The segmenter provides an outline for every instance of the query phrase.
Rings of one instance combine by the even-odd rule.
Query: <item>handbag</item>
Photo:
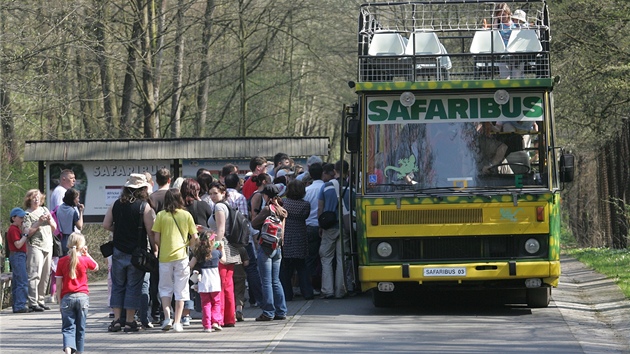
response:
[[[326,211],[321,214],[320,214],[318,218],[319,227],[325,230],[332,228],[333,226],[338,224],[337,217],[337,213],[332,211]]]
[[[131,259],[131,263],[135,268],[145,272],[152,272],[158,270],[158,261],[154,254],[143,247],[136,247],[132,253]]]
[[[113,255],[114,247],[113,241],[110,241],[105,243],[100,246],[100,250],[104,258],[106,258],[112,255]]]
[[[131,263],[135,268],[145,272],[152,272],[158,270],[158,262],[157,257],[144,246],[143,245],[143,237],[146,241],[146,234],[143,227],[143,218],[144,210],[146,206],[147,202],[142,202],[140,209],[140,220],[138,226],[138,245],[133,251],[131,257]]]
[[[55,257],[62,257],[63,255],[61,243],[61,241],[59,237],[55,235],[53,235],[52,256]]]

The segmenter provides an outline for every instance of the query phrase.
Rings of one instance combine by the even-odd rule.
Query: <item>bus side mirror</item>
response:
[[[560,181],[565,183],[572,182],[574,178],[574,155],[570,154],[562,154],[560,157]]]
[[[360,148],[360,119],[349,119],[346,132],[347,150],[351,153],[355,153],[359,152]]]

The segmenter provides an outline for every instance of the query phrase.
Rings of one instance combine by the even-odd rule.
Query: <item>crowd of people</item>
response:
[[[179,332],[191,325],[191,311],[202,312],[201,326],[205,332],[217,332],[245,320],[242,309],[248,303],[262,311],[255,321],[279,321],[287,318],[287,303],[299,295],[307,300],[341,298],[354,294],[353,272],[345,262],[342,247],[350,248],[348,236],[338,222],[324,229],[320,227],[318,219],[323,212],[337,212],[340,192],[345,205],[350,202],[350,193],[346,193],[348,163],[341,160],[334,165],[325,163],[317,156],[310,157],[305,168],[296,164],[288,155],[279,152],[270,163],[263,157],[253,157],[250,162],[250,172],[241,179],[237,167],[231,164],[225,166],[216,179],[207,169],[200,169],[195,178],[180,178],[173,182],[168,168],[159,169],[155,175],[132,173],[127,179],[118,199],[107,209],[102,226],[110,232],[113,251],[108,258],[110,323],[107,330],[111,332],[135,332],[159,325],[161,330]],[[51,310],[44,297],[49,293],[61,306],[64,352],[82,352],[85,338],[85,322],[89,305],[87,271],[99,268],[88,252],[81,230],[83,226],[83,210],[78,191],[73,188],[75,180],[73,171],[63,170],[47,209],[44,205],[45,195],[36,189],[27,191],[23,207],[11,209],[11,224],[7,236],[13,280],[13,313]],[[228,241],[235,212],[246,216],[251,222],[249,241],[244,245]],[[279,242],[271,247],[262,241],[261,230],[265,230],[270,215],[278,219],[280,226]],[[157,264],[152,271],[142,270],[132,261],[139,249],[156,257]],[[53,251],[55,241],[61,244],[61,252]],[[153,188],[153,176],[158,187]]]

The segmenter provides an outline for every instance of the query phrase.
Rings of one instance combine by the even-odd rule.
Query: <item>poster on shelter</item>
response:
[[[80,191],[80,202],[85,205],[84,214],[84,219],[87,223],[91,220],[101,220],[110,205],[118,198],[128,176],[132,173],[141,173],[148,172],[154,177],[158,169],[165,167],[170,169],[171,161],[147,160],[149,161],[95,161],[73,162],[56,162],[48,163],[47,175],[48,186],[47,195],[51,195],[54,188],[58,185],[61,171],[65,169],[71,169],[75,174],[76,181],[74,188]]]

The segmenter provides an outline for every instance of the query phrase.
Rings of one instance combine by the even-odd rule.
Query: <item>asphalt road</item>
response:
[[[181,333],[163,332],[157,328],[136,333],[107,333],[107,327],[106,286],[103,282],[91,284],[90,307],[86,345],[86,353],[204,353],[217,352],[294,353],[298,352],[333,353],[419,352],[438,353],[630,353],[630,303],[611,280],[587,269],[580,263],[572,259],[563,259],[560,286],[553,291],[551,305],[545,309],[530,309],[521,305],[507,305],[494,301],[487,301],[487,293],[432,293],[408,298],[393,308],[373,308],[369,294],[338,300],[289,301],[289,316],[287,320],[261,323],[252,320],[259,314],[259,308],[245,308],[246,321],[238,323],[235,328],[226,328],[222,332],[204,333],[198,318]],[[57,306],[52,304],[53,310],[42,313],[14,314],[7,308],[0,315],[0,353],[57,353],[61,351],[61,322]]]

